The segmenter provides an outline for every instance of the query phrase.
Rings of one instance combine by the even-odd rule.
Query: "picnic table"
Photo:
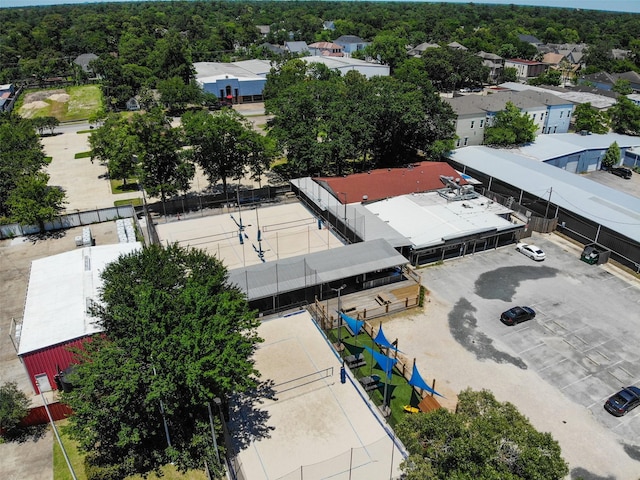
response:
[[[356,355],[351,355],[347,356],[344,360],[348,367],[352,369],[360,367],[366,365],[366,362],[363,354],[361,353],[360,353]]]
[[[366,376],[359,379],[359,381],[363,387],[367,392],[373,390],[377,389],[380,379],[377,375],[373,375],[369,376]]]

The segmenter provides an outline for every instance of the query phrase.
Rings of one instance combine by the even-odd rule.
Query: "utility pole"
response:
[[[545,220],[547,217],[550,205],[551,198],[552,192],[552,187],[550,187],[549,192],[549,197],[548,197],[546,209],[545,214]]]

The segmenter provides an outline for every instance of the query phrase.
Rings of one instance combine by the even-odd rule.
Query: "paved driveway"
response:
[[[547,252],[547,260],[536,263],[509,247],[420,270],[424,284],[436,297],[444,300],[450,333],[454,340],[481,363],[484,372],[493,370],[493,375],[478,381],[472,377],[466,380],[475,389],[474,382],[502,392],[525,413],[558,439],[572,466],[572,478],[578,472],[584,478],[604,478],[590,473],[602,466],[603,472],[616,472],[612,465],[602,465],[604,458],[614,459],[622,447],[633,470],[640,473],[640,408],[618,419],[603,410],[604,400],[623,385],[640,384],[640,320],[640,282],[624,276],[609,266],[591,266],[579,260],[581,249],[558,239],[556,235],[535,236],[535,243]],[[536,319],[511,327],[504,326],[499,320],[500,313],[513,305],[528,305],[537,311]],[[551,388],[535,386],[539,378]],[[458,381],[462,381],[465,366],[460,366]],[[621,475],[619,470],[612,478],[639,478]],[[545,422],[552,417],[564,420],[553,423]],[[607,448],[618,452],[607,457]],[[454,361],[468,362],[463,355]],[[473,363],[467,363],[467,370],[474,370]],[[499,378],[505,372],[510,378]],[[579,418],[568,418],[575,413]]]

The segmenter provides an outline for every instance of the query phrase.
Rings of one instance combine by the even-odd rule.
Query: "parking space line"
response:
[[[551,363],[548,365],[540,369],[539,371],[542,372],[551,367],[560,364],[567,362],[565,361],[570,361],[570,359],[563,357],[561,361]]]
[[[576,384],[581,382],[586,379],[593,376],[590,374],[583,377],[563,387],[561,387],[561,390],[563,390]]]
[[[546,344],[543,342],[538,343],[538,344],[528,348],[519,352],[518,351],[518,355],[528,352],[537,348],[541,346],[543,346]]]

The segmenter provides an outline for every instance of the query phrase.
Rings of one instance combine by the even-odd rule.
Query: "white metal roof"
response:
[[[87,303],[89,298],[97,302],[99,289],[103,285],[100,276],[106,265],[114,261],[122,254],[130,253],[141,248],[141,244],[137,242],[80,248],[64,253],[32,261],[22,326],[18,354],[23,354],[86,336],[101,331],[94,322],[94,318],[87,314]]]
[[[551,190],[551,203],[619,233],[635,241],[640,241],[640,199],[560,168],[509,151],[479,146],[472,146],[454,151],[450,157],[453,161],[500,180],[517,188],[541,198],[548,198]]]
[[[533,143],[520,147],[512,149],[510,151],[531,159],[543,162],[557,158],[582,152],[588,150],[604,150],[608,149],[610,145],[616,142],[620,148],[628,148],[636,146],[640,146],[640,137],[629,136],[612,133],[599,135],[599,134],[582,135],[574,133],[566,133],[564,134],[554,134],[538,135]]]
[[[495,229],[499,231],[511,229],[513,224],[498,215],[511,212],[511,210],[484,197],[480,196],[475,199],[459,201],[448,201],[436,192],[418,193],[383,200],[366,205],[365,207],[402,235],[409,238],[415,249],[441,244],[448,238],[468,235],[473,233]]]

